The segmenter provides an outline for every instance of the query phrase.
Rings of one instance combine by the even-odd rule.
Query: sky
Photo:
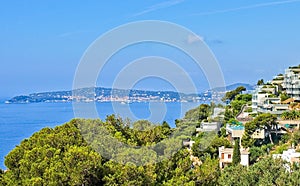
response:
[[[117,27],[131,22],[149,20],[155,20],[171,22],[186,28],[198,35],[201,40],[205,42],[216,58],[221,68],[226,84],[231,84],[240,82],[254,84],[260,79],[270,80],[274,75],[284,72],[287,67],[300,64],[300,21],[300,0],[227,0],[167,0],[163,1],[155,0],[144,1],[130,0],[118,1],[114,0],[108,1],[87,0],[87,1],[27,0],[13,1],[0,1],[0,97],[9,97],[37,92],[72,89],[73,82],[77,67],[84,53],[93,42],[102,35]],[[157,43],[140,43],[123,49],[112,56],[99,76],[97,86],[111,87],[119,72],[128,64],[135,60],[149,56],[158,56],[169,59],[182,66],[191,77],[200,92],[210,88],[203,72],[191,65],[189,57],[180,50]],[[133,88],[143,89],[164,90],[175,89],[170,81],[161,79],[157,77],[149,77],[137,81]],[[194,42],[193,38],[187,38],[187,42]]]

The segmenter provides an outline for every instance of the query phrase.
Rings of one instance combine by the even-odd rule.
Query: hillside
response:
[[[113,89],[109,88],[97,87],[95,88],[84,88],[73,91],[60,91],[50,92],[34,93],[27,95],[22,95],[14,97],[6,101],[6,103],[26,103],[49,102],[69,102],[73,101],[86,102],[94,101],[99,102],[107,102],[111,101],[126,102],[147,102],[151,101],[170,102],[197,102],[209,100],[211,99],[211,93],[188,94],[180,93],[172,91],[159,91],[137,90]]]
[[[27,103],[50,102],[73,102],[71,101],[88,102],[92,101],[101,102],[107,102],[111,101],[124,102],[147,102],[151,101],[162,102],[201,102],[210,101],[219,102],[224,94],[224,90],[229,91],[234,89],[239,86],[244,86],[248,90],[254,90],[254,86],[249,84],[243,83],[237,83],[223,87],[219,87],[206,91],[202,93],[194,94],[188,94],[171,91],[161,91],[139,90],[131,89],[133,90],[118,89],[106,88],[102,87],[90,88],[84,88],[73,91],[54,91],[37,93],[33,93],[28,95],[24,95],[16,96],[6,101],[6,103]]]

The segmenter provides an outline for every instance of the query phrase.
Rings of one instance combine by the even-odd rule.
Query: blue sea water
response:
[[[55,127],[71,120],[74,116],[72,103],[43,103],[21,104],[5,104],[2,100],[0,103],[0,169],[6,169],[4,162],[4,158],[15,146],[20,144],[23,139],[28,138],[34,133],[45,127]],[[162,103],[147,103],[143,102],[139,103],[124,104],[118,103],[113,104],[109,102],[104,103],[96,103],[99,119],[105,120],[106,116],[112,114],[117,114],[124,118],[127,117],[133,121],[140,119],[148,119],[153,122],[160,123],[163,121],[167,121],[171,127],[175,127],[174,119],[182,118],[185,112],[199,105],[201,103],[165,103],[163,106]],[[82,112],[85,108],[83,103]],[[129,107],[130,112],[127,111]]]

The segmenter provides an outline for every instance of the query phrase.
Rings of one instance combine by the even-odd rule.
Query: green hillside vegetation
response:
[[[216,183],[219,173],[217,159],[209,159],[200,167],[191,168],[192,163],[189,157],[189,153],[186,149],[182,147],[172,156],[157,163],[150,161],[141,166],[136,165],[134,161],[129,161],[125,164],[114,161],[102,156],[90,147],[83,137],[85,131],[79,130],[83,126],[89,126],[88,130],[104,127],[110,134],[126,144],[134,145],[149,146],[169,137],[171,132],[176,132],[177,129],[171,129],[165,121],[162,125],[155,125],[147,121],[137,121],[130,126],[129,123],[113,115],[107,117],[105,122],[98,120],[91,120],[75,119],[63,125],[53,128],[45,128],[34,134],[28,139],[23,140],[20,145],[11,151],[6,157],[5,164],[8,168],[6,172],[0,171],[1,185],[175,185],[189,184],[193,186],[196,182],[211,183]],[[123,157],[126,157],[130,152],[124,152]],[[168,151],[167,146],[164,151]],[[216,176],[211,178],[211,174]],[[181,145],[181,139],[178,143]],[[212,165],[214,168],[210,169]]]
[[[300,131],[280,137],[272,136],[273,144],[268,137],[261,141],[248,141],[250,149],[250,167],[246,168],[237,163],[227,167],[223,170],[219,170],[218,150],[219,146],[232,147],[225,133],[209,133],[203,132],[195,137],[195,127],[202,121],[207,119],[216,105],[204,104],[186,113],[184,119],[176,120],[176,128],[170,128],[166,122],[160,125],[143,120],[132,123],[114,115],[107,116],[105,121],[97,120],[75,119],[53,129],[45,128],[24,140],[5,157],[6,171],[0,170],[0,185],[173,185],[298,185],[300,178],[300,169],[297,165],[293,165],[293,172],[289,174],[284,167],[284,162],[270,158],[271,153],[279,153],[286,149],[290,143],[299,144],[300,140]],[[246,125],[247,134],[250,134],[256,126],[273,126],[273,115],[260,115]],[[190,151],[182,145],[182,140],[187,138],[193,139],[195,143]],[[233,101],[243,101],[247,103],[250,99],[248,95],[236,95]],[[121,151],[120,143],[130,146],[141,146],[141,149],[130,149]],[[102,137],[107,135],[94,135],[104,131],[117,140],[118,144],[110,138]],[[191,155],[199,158],[197,164],[191,159]],[[149,148],[154,147],[149,155],[143,148]],[[226,109],[231,111],[234,107],[230,104]],[[109,148],[101,149],[104,142]],[[177,152],[171,152],[177,144]],[[100,149],[102,154],[97,153],[94,149]],[[165,158],[159,159],[163,154]],[[246,143],[244,138],[241,143]],[[234,117],[228,119],[233,121]]]

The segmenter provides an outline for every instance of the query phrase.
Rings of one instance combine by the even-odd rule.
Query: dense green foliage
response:
[[[170,158],[156,163],[149,163],[141,166],[137,166],[132,163],[121,164],[104,158],[90,148],[82,138],[78,129],[81,122],[85,121],[90,124],[94,122],[99,124],[98,120],[72,120],[72,121],[54,129],[46,128],[36,133],[30,138],[24,141],[17,147],[7,155],[5,163],[8,168],[7,172],[0,171],[0,185],[171,185],[275,185],[298,185],[300,177],[300,170],[296,166],[293,173],[287,173],[283,165],[283,162],[267,158],[261,160],[248,168],[238,165],[226,167],[223,171],[219,170],[216,147],[224,145],[230,145],[228,141],[224,138],[216,136],[206,152],[209,156],[203,157],[201,165],[192,166],[193,163],[190,158],[190,152],[185,149],[180,150]]]
[[[249,137],[257,128],[263,128],[270,129],[276,127],[276,117],[270,114],[259,114],[253,121],[246,123],[245,132],[242,142],[250,147],[250,161],[252,165],[247,168],[240,165],[239,146],[239,141],[235,142],[233,159],[234,163],[223,170],[219,170],[218,150],[219,146],[232,147],[230,141],[222,134],[203,132],[194,137],[195,125],[209,117],[214,106],[204,104],[188,112],[183,120],[176,120],[177,127],[173,129],[165,122],[161,125],[153,124],[146,120],[142,120],[132,123],[114,115],[108,116],[105,121],[95,120],[74,119],[64,125],[53,128],[45,128],[24,140],[6,156],[5,163],[7,171],[0,170],[0,185],[135,185],[259,185],[298,185],[300,177],[300,168],[294,165],[292,174],[286,171],[286,163],[266,157],[271,149],[280,154],[287,147],[287,142],[299,144],[300,140],[300,131],[296,131],[291,135],[283,136],[280,145],[274,147],[271,143],[255,146],[256,141]],[[190,151],[182,145],[182,140],[191,137],[195,142]],[[248,95],[237,95],[234,100],[247,102],[252,98]],[[142,147],[140,148],[129,148],[124,150],[120,143],[125,144],[129,147]],[[238,122],[231,117],[230,122]],[[102,148],[105,143],[109,148]],[[176,152],[172,152],[175,146],[177,148]],[[163,154],[166,158],[159,159]]]
[[[239,164],[241,160],[240,145],[239,141],[241,140],[237,139],[236,138],[234,146],[233,155],[232,163],[233,165],[237,165]]]
[[[217,158],[218,156],[218,149],[220,146],[231,147],[231,145],[227,138],[221,137],[213,133],[202,133],[194,140],[196,140],[195,143],[192,148],[193,155],[194,155],[198,157],[202,160],[205,160],[207,157],[212,158]]]
[[[300,131],[298,130],[294,132],[291,139],[292,144],[296,145],[300,144]]]
[[[252,95],[250,94],[237,94],[233,100],[231,100],[230,104],[226,106],[225,111],[224,117],[225,121],[226,122],[227,122],[231,119],[234,119],[236,116],[241,110],[243,106],[243,105],[247,105],[251,103],[252,97]]]
[[[234,90],[226,92],[225,96],[222,98],[222,101],[230,100],[230,101],[234,99],[238,94],[243,93],[241,92],[246,90],[246,88],[242,86],[240,86],[238,87]]]
[[[213,106],[206,104],[202,104],[196,108],[190,110],[185,113],[185,117],[184,118],[185,120],[200,121],[207,119],[208,116],[212,113],[213,107]]]
[[[281,114],[281,118],[285,120],[299,120],[300,118],[300,111],[292,110],[293,111],[288,111],[284,112]]]
[[[271,134],[271,130],[277,128],[277,124],[276,122],[277,118],[276,116],[269,113],[263,113],[265,114],[261,114],[254,118],[255,119],[251,121],[246,123],[245,126],[245,132],[242,138],[242,146],[245,147],[249,147],[253,146],[256,141],[258,141],[250,137],[257,129],[266,129],[266,131],[268,134],[270,142],[273,143],[273,139]]]
[[[91,147],[99,138],[91,137],[92,141],[86,142],[86,137],[93,134],[86,132],[91,130],[96,133],[100,131],[96,128],[104,129],[110,134],[125,144],[133,145],[150,146],[159,142],[168,137],[172,132],[176,133],[176,129],[171,129],[165,121],[162,125],[154,125],[147,121],[138,121],[132,124],[112,115],[107,117],[105,122],[98,120],[89,120],[75,119],[61,126],[56,127],[53,129],[45,128],[26,139],[6,156],[5,164],[7,167],[7,172],[0,171],[0,185],[195,185],[196,183],[211,184],[216,183],[219,175],[218,162],[216,159],[209,159],[200,166],[191,167],[193,162],[190,159],[190,154],[185,148],[181,148],[174,154],[168,158],[155,162],[151,159],[145,159],[144,165],[137,165],[135,161],[131,159],[127,159],[130,155],[135,153],[142,158],[149,157],[144,154],[143,149],[139,150],[126,151],[121,154],[112,154],[111,159],[107,159],[107,156],[102,156]],[[168,151],[174,144],[168,141],[160,145],[168,147],[156,146],[163,149],[163,153]],[[110,143],[105,139],[99,143],[97,144]],[[115,153],[119,151],[112,151],[106,153]],[[181,140],[178,144],[181,146]],[[116,145],[112,143],[108,145]]]
[[[277,185],[291,185],[289,186],[299,185],[300,173],[298,168],[295,169],[293,173],[288,173],[284,167],[284,162],[276,160],[269,158],[265,158],[251,166],[247,170],[247,168],[240,165],[226,167],[222,173],[218,181],[219,185],[229,185],[233,186],[248,185],[270,186]]]
[[[55,129],[45,128],[39,132],[34,134],[30,139],[24,141],[7,155],[5,161],[8,171],[4,174],[2,183],[9,185],[73,185],[84,184],[89,185],[97,183],[102,183],[101,179],[103,175],[102,160],[101,156],[95,152],[85,143],[76,126],[76,121],[72,119],[72,121],[62,126],[56,127]]]
[[[287,95],[288,94],[284,92],[280,94],[280,97],[281,101],[284,101],[288,99],[289,98],[291,98]]]

